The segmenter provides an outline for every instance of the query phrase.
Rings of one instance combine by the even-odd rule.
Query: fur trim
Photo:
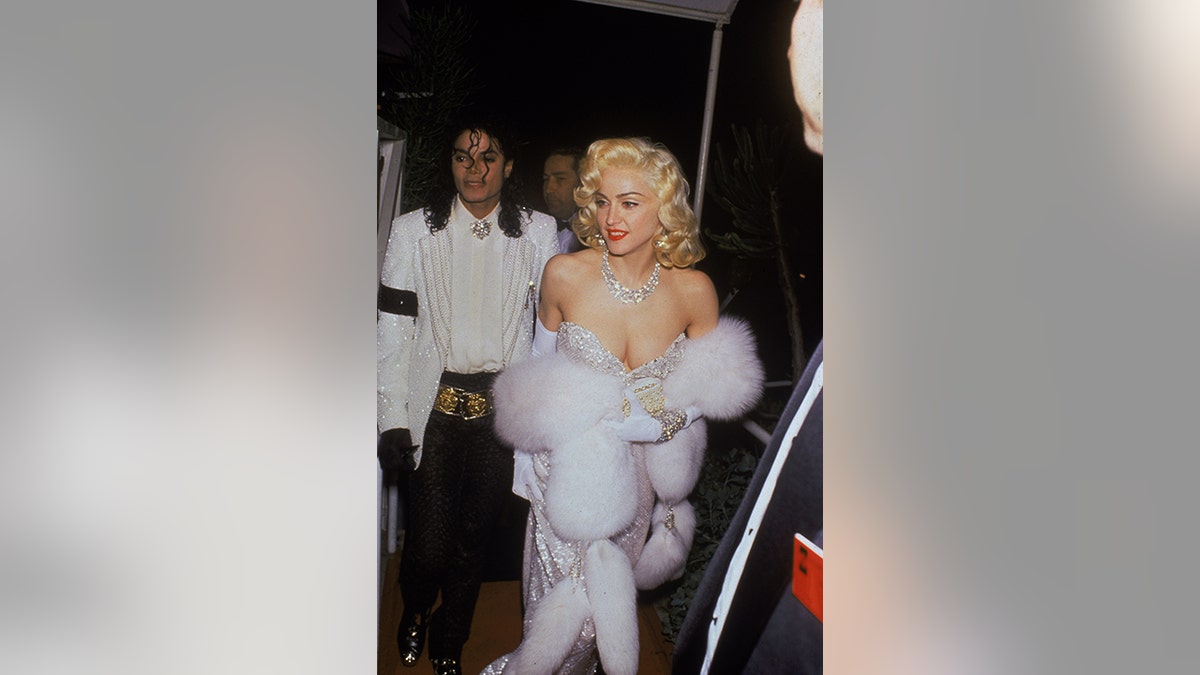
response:
[[[687,405],[694,405],[708,418],[725,421],[735,419],[747,413],[761,397],[764,374],[758,357],[755,339],[747,323],[739,319],[724,316],[711,332],[686,342],[684,356],[679,365],[664,382],[664,394],[669,407],[680,409]]]
[[[685,500],[674,505],[674,526],[671,530],[664,526],[669,507],[661,502],[656,504],[652,518],[652,532],[633,570],[636,587],[640,590],[650,590],[672,580],[678,579],[683,573],[694,537],[696,521],[695,511],[691,503]]]
[[[554,531],[561,539],[580,541],[608,538],[622,531],[636,518],[637,498],[637,472],[628,445],[618,439],[613,430],[602,425],[598,425],[557,445],[550,454],[550,472],[545,491],[546,514]]]
[[[568,440],[597,425],[605,415],[619,409],[623,387],[618,379],[597,372],[584,365],[573,363],[563,355],[556,354],[527,359],[509,367],[498,376],[493,386],[497,433],[504,440],[520,450],[530,452],[556,448]]]
[[[609,540],[591,542],[584,556],[584,569],[596,632],[597,646],[604,672],[609,675],[637,675],[639,643],[636,602],[636,592],[629,560],[620,547]]]
[[[707,439],[705,422],[701,419],[681,430],[668,442],[644,444],[647,475],[659,499],[667,503],[675,503],[683,500],[690,494],[696,483],[702,467]]]
[[[587,594],[569,579],[563,579],[534,606],[526,633],[520,645],[505,668],[506,672],[537,675],[553,673],[563,662],[573,645],[590,613]]]

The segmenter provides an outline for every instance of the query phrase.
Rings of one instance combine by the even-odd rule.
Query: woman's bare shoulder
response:
[[[593,262],[588,259],[594,252],[587,250],[566,254],[559,254],[550,258],[543,271],[543,286],[552,293],[559,289],[570,289],[576,286],[585,276],[590,268],[598,269],[598,262]],[[598,254],[593,256],[598,258]]]
[[[715,287],[707,274],[701,271],[691,268],[672,268],[673,283],[679,292],[690,298],[702,298],[709,295],[715,298]]]
[[[691,337],[697,337],[711,330],[717,323],[719,308],[715,287],[708,275],[701,271],[689,268],[678,268],[673,271],[672,275],[678,301],[688,318],[687,334]]]
[[[598,259],[600,254],[590,249],[585,249],[577,252],[553,255],[547,263],[546,269],[551,270],[556,274],[566,274],[585,269],[590,266],[599,264],[593,261]]]

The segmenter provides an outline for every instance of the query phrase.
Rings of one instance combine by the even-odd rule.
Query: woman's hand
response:
[[[640,442],[644,443],[657,441],[662,434],[662,424],[648,413],[632,387],[625,388],[624,399],[628,406],[629,414],[619,419],[613,418],[607,418],[602,422],[615,430],[619,439],[626,442]]]
[[[643,378],[624,390],[624,399],[627,413],[623,419],[612,417],[602,420],[604,424],[615,430],[618,437],[621,441],[646,443],[670,440],[676,432],[688,426],[700,417],[699,411],[690,407],[682,411],[666,409],[662,398],[661,383],[653,378]],[[646,404],[656,410],[653,414],[647,410]]]

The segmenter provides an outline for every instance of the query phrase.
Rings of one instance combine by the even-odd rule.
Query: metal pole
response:
[[[706,168],[708,159],[718,73],[719,69],[723,22],[718,21],[715,25],[710,53],[710,58],[700,150],[699,166],[697,172],[696,186],[693,209],[698,222],[700,220],[705,191],[707,172]]]

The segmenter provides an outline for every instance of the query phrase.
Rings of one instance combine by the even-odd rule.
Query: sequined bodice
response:
[[[560,324],[557,334],[557,350],[565,355],[573,361],[585,364],[599,372],[622,378],[627,383],[646,377],[654,377],[662,380],[677,366],[683,354],[683,345],[687,338],[682,332],[667,348],[662,355],[632,370],[627,370],[623,362],[604,347],[598,337],[587,328],[564,320]]]

